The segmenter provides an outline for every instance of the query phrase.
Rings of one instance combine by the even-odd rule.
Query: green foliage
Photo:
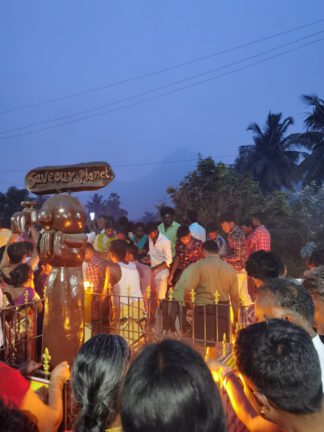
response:
[[[13,187],[9,187],[6,193],[0,193],[0,212],[1,216],[8,220],[9,220],[14,213],[21,210],[21,202],[24,201],[33,200],[26,189],[20,189]]]
[[[124,209],[120,207],[121,203],[119,194],[113,193],[110,194],[106,201],[101,194],[95,193],[92,197],[92,199],[86,203],[86,207],[89,212],[95,212],[97,216],[104,214],[114,217],[117,221],[120,217],[127,216],[128,212]]]
[[[306,105],[312,109],[312,110],[307,116],[304,121],[306,128],[306,132],[292,135],[291,141],[307,149],[309,152],[301,163],[299,168],[299,172],[302,176],[304,185],[310,185],[315,182],[318,185],[323,184],[324,178],[324,100],[319,98],[316,96],[303,96],[303,100]]]
[[[167,191],[175,205],[178,217],[182,220],[186,220],[186,214],[188,209],[194,209],[198,212],[199,218],[202,223],[217,222],[220,215],[226,211],[230,211],[234,212],[238,220],[249,217],[255,212],[269,213],[274,222],[278,219],[289,216],[290,212],[290,208],[285,194],[276,191],[265,198],[258,184],[248,175],[241,175],[233,168],[221,163],[215,164],[213,158],[209,157],[205,159],[199,158],[196,169],[186,176],[177,189],[169,188]]]
[[[305,156],[304,152],[300,151],[300,146],[296,147],[291,141],[291,137],[287,134],[288,130],[293,124],[293,119],[289,117],[282,119],[282,113],[274,114],[270,112],[262,130],[257,123],[252,123],[247,129],[253,133],[253,138],[254,144],[239,147],[239,156],[236,161],[236,168],[239,173],[250,173],[254,180],[258,181],[263,192],[270,193],[283,187],[291,189],[293,185],[294,175],[300,157]]]

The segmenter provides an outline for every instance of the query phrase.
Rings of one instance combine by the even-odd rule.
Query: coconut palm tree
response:
[[[312,109],[308,116],[305,118],[304,123],[306,127],[306,132],[292,135],[291,137],[291,141],[304,147],[309,151],[300,165],[299,170],[303,177],[304,184],[309,184],[313,182],[320,184],[324,182],[324,100],[314,95],[304,95],[302,98],[305,104]]]
[[[269,112],[263,131],[257,123],[250,124],[247,130],[252,132],[254,144],[239,147],[239,156],[236,161],[235,166],[240,173],[251,173],[254,179],[259,182],[263,192],[269,193],[275,190],[279,190],[283,187],[290,189],[293,185],[293,179],[294,171],[300,158],[305,155],[296,146],[291,143],[290,136],[287,132],[294,122],[292,117],[282,118],[282,113],[276,114]]]
[[[85,206],[89,212],[95,212],[97,215],[104,212],[104,207],[105,209],[106,202],[103,197],[103,196],[97,193],[94,193],[91,199],[91,200],[88,201]]]

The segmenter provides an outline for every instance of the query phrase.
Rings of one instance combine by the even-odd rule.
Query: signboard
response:
[[[89,163],[82,163],[74,165],[58,166],[49,166],[36,168],[28,172],[25,178],[25,185],[28,191],[38,195],[63,192],[71,192],[96,190],[105,187],[113,180],[115,176],[109,164],[105,162],[91,162]]]

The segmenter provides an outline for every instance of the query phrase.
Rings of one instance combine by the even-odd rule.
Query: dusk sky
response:
[[[1,146],[0,189],[5,190],[10,184],[22,188],[25,173],[33,167],[101,160],[111,163],[119,181],[132,181],[152,170],[162,159],[181,148],[229,163],[235,159],[239,146],[251,143],[251,134],[245,130],[248,124],[255,121],[262,125],[269,110],[293,116],[296,122],[291,131],[301,130],[305,108],[300,99],[301,94],[315,94],[324,97],[324,0],[159,0],[116,1],[108,0],[45,0],[3,0],[0,6],[1,65],[0,70],[0,140]],[[248,43],[303,26],[297,30],[253,44]],[[170,70],[119,84],[125,81],[169,68]],[[63,124],[88,116],[95,116],[70,124]],[[270,59],[262,63],[250,65],[265,59]],[[231,49],[246,44],[243,48]],[[173,94],[164,94],[177,89]],[[172,68],[183,63],[189,64]],[[108,190],[113,191],[113,183]]]

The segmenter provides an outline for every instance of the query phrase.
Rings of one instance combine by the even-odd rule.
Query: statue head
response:
[[[43,205],[40,210],[38,218],[39,221],[45,230],[55,229],[55,231],[59,231],[70,234],[75,233],[82,233],[84,229],[86,221],[86,211],[85,209],[78,199],[70,195],[64,194],[58,194],[48,199]]]

